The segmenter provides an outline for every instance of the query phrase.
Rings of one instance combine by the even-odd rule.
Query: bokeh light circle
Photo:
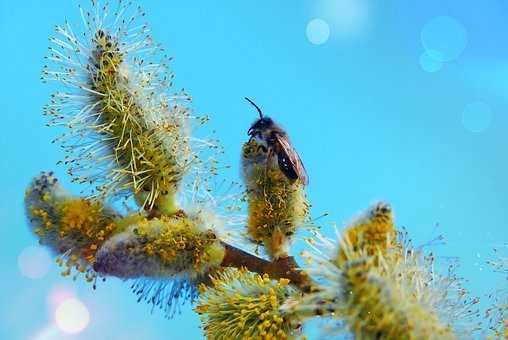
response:
[[[421,42],[427,53],[434,59],[443,62],[451,61],[459,57],[466,47],[467,41],[467,32],[463,25],[457,20],[449,16],[439,16],[432,19],[426,23],[421,32]]]
[[[330,29],[328,23],[322,19],[317,18],[310,21],[307,25],[306,31],[306,35],[308,39],[312,44],[319,45],[326,43],[328,41],[330,34]]]
[[[471,132],[480,133],[486,131],[489,127],[491,123],[492,115],[492,109],[487,103],[478,101],[467,104],[465,107],[462,114],[462,123],[465,129]]]
[[[73,298],[69,298],[59,304],[55,311],[55,320],[57,327],[66,333],[74,334],[82,331],[88,326],[90,319],[90,315],[88,309],[80,300]]]
[[[49,269],[51,263],[51,259],[50,255],[46,249],[42,247],[38,246],[29,246],[22,251],[18,257],[18,266],[21,273],[24,276],[31,279],[38,279],[44,277],[47,273]]]
[[[316,16],[326,20],[334,34],[339,40],[348,40],[357,38],[364,35],[370,27],[372,22],[372,12],[371,14],[372,0],[321,0],[314,2]]]
[[[440,70],[444,64],[440,61],[433,58],[430,54],[425,51],[421,54],[420,59],[420,65],[423,70],[430,73],[436,72]]]

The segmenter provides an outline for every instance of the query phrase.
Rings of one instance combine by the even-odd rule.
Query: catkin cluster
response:
[[[31,228],[42,244],[52,249],[57,255],[57,262],[66,267],[62,275],[67,276],[75,269],[77,273],[85,272],[88,281],[94,281],[97,276],[111,276],[136,280],[133,289],[140,298],[162,308],[171,316],[175,311],[176,299],[196,297],[196,285],[219,268],[225,252],[221,237],[222,224],[229,225],[229,220],[220,218],[203,204],[203,192],[210,196],[210,187],[205,183],[212,175],[217,164],[210,159],[217,150],[216,144],[206,139],[192,140],[190,130],[207,122],[207,117],[193,116],[188,106],[190,98],[184,91],[169,93],[173,76],[168,67],[169,60],[161,46],[153,41],[147,24],[140,22],[146,14],[130,1],[119,0],[109,5],[93,1],[89,10],[80,8],[83,27],[72,27],[68,22],[55,28],[56,35],[51,37],[47,65],[43,68],[42,79],[60,84],[60,89],[53,94],[44,111],[50,126],[61,126],[67,132],[53,140],[61,145],[66,154],[62,161],[73,181],[88,186],[83,197],[66,194],[51,173],[36,177],[27,189],[25,204]],[[125,198],[128,206],[127,213],[118,213],[112,207],[120,208],[118,198]]]
[[[317,233],[308,243],[320,254],[303,254],[309,263],[305,271],[293,265],[283,272],[277,266],[295,263],[290,254],[290,245],[298,228],[308,221],[310,207],[304,190],[305,180],[289,179],[281,169],[291,159],[275,159],[270,149],[253,136],[242,148],[242,173],[245,185],[248,219],[244,233],[257,245],[263,246],[271,261],[234,249],[242,258],[232,258],[230,241],[235,238],[223,228],[235,224],[233,216],[225,217],[208,208],[224,200],[215,196],[207,182],[218,173],[218,162],[211,157],[219,148],[214,141],[191,138],[191,129],[207,122],[208,118],[194,116],[188,106],[190,98],[184,91],[169,93],[172,78],[163,49],[153,41],[148,25],[139,22],[145,13],[129,1],[117,0],[115,10],[94,0],[90,10],[80,9],[83,26],[80,31],[67,23],[56,28],[42,76],[44,81],[57,81],[61,89],[54,93],[44,111],[50,124],[63,127],[66,132],[55,139],[67,154],[63,160],[73,181],[86,186],[81,197],[65,192],[52,173],[42,173],[33,180],[26,191],[25,206],[30,228],[42,244],[54,252],[65,276],[84,273],[86,280],[95,282],[97,277],[113,276],[134,281],[132,288],[138,299],[160,307],[170,318],[178,311],[182,300],[196,301],[195,311],[200,315],[205,335],[210,339],[292,339],[302,337],[303,322],[314,316],[328,317],[327,335],[349,334],[358,339],[455,339],[468,335],[469,328],[457,327],[457,320],[467,320],[474,315],[478,300],[469,298],[451,266],[446,276],[434,271],[435,258],[412,248],[396,229],[391,206],[379,202],[347,227],[338,239],[331,241]],[[499,309],[497,324],[505,323],[506,304]],[[299,285],[283,276],[301,279]],[[276,274],[277,280],[266,273],[268,268]],[[126,210],[117,202],[125,197]],[[495,327],[500,337],[505,328]]]

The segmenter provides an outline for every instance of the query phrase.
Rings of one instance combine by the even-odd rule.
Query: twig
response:
[[[221,266],[226,267],[232,267],[239,268],[244,267],[248,270],[262,275],[267,274],[274,279],[279,279],[284,278],[289,279],[291,283],[295,285],[301,289],[305,289],[311,282],[307,274],[300,269],[294,258],[290,256],[276,260],[272,262],[265,260],[228,244],[224,243],[226,251],[225,257],[222,262]]]

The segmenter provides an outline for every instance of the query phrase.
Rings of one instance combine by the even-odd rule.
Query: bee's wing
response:
[[[308,178],[306,170],[303,164],[301,159],[298,154],[289,141],[286,135],[276,133],[274,136],[274,141],[277,145],[276,150],[278,158],[278,163],[279,167],[284,174],[290,179],[295,180],[299,179],[304,185],[308,184]]]

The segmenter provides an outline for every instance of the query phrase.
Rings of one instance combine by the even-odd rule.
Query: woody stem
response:
[[[291,283],[295,285],[301,289],[305,289],[311,282],[307,274],[301,270],[295,260],[292,256],[277,259],[273,261],[269,261],[258,257],[228,244],[224,243],[225,249],[225,256],[220,266],[239,268],[245,267],[249,271],[257,273],[261,275],[268,274],[271,278],[278,279],[284,278],[289,279]]]

